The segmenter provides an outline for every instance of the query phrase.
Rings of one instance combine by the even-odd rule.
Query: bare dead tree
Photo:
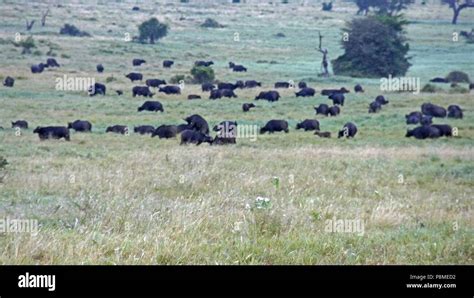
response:
[[[449,5],[449,6],[453,11],[453,15],[452,24],[457,24],[458,17],[461,11],[462,10],[466,8],[474,8],[474,1],[472,0],[443,0],[443,2]]]
[[[33,20],[30,22],[28,22],[28,19],[24,19],[26,20],[26,30],[29,31],[31,30],[35,22],[35,20]]]
[[[46,18],[48,15],[50,11],[49,7],[46,11],[47,12],[42,13],[41,24],[44,28],[46,22]]]
[[[319,31],[318,30],[319,38],[319,44],[318,51],[323,54],[323,56],[321,64],[322,75],[326,77],[330,76],[329,75],[328,66],[328,57],[327,59],[328,54],[328,50],[322,48],[322,39],[323,37]]]

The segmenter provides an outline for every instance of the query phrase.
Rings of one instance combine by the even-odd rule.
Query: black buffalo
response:
[[[148,125],[144,125],[142,126],[134,127],[134,132],[142,135],[147,134],[153,134],[155,132],[155,128],[152,126]]]
[[[329,132],[323,132],[317,131],[313,134],[317,135],[322,138],[329,138],[331,137],[331,133]]]
[[[448,109],[448,118],[455,118],[462,119],[463,117],[463,112],[461,108],[457,105],[449,105],[447,111]]]
[[[349,93],[350,91],[343,87],[339,89],[324,89],[321,91],[321,95],[325,96],[329,96],[334,93],[340,93],[344,94],[345,93]]]
[[[171,67],[174,63],[174,61],[170,60],[164,60],[163,63],[163,67],[166,68],[171,68]]]
[[[239,80],[237,81],[236,81],[235,85],[236,87],[241,89],[245,88],[245,84],[244,81],[240,80]]]
[[[340,108],[337,106],[333,106],[329,108],[329,115],[332,116],[338,116],[336,115],[340,114]]]
[[[96,67],[96,70],[100,73],[102,73],[104,70],[104,66],[102,64],[98,64]]]
[[[448,80],[444,78],[438,77],[436,77],[432,79],[431,78],[430,82],[439,83],[449,83],[449,80]]]
[[[421,110],[423,114],[435,117],[439,117],[442,118],[446,117],[447,113],[445,108],[429,103],[425,103],[421,105]]]
[[[421,119],[422,119],[423,115],[421,112],[417,112],[418,111],[414,112],[409,113],[411,114],[405,115],[406,120],[406,124],[416,124],[420,123]]]
[[[57,61],[53,58],[48,58],[46,64],[49,67],[60,67],[60,66]]]
[[[265,126],[260,129],[260,134],[264,134],[266,132],[272,133],[280,131],[285,131],[283,132],[288,133],[289,131],[288,127],[288,122],[284,120],[271,120],[267,122]]]
[[[343,93],[331,93],[328,98],[332,100],[334,105],[338,104],[342,106],[344,106],[344,104],[345,98]]]
[[[423,115],[420,121],[420,124],[423,125],[428,125],[432,124],[432,119],[433,117],[431,116]]]
[[[116,90],[117,95],[119,96],[123,95],[123,91],[121,90]]]
[[[356,135],[358,130],[356,125],[348,121],[338,133],[338,138],[344,137],[348,138],[352,138]]]
[[[375,101],[381,104],[382,105],[388,104],[389,103],[388,99],[387,101],[383,95],[378,95],[375,99]]]
[[[245,81],[245,85],[244,83],[245,88],[250,88],[261,87],[261,82],[258,82],[254,80],[249,80]]]
[[[312,88],[307,87],[300,90],[300,91],[295,93],[296,97],[310,97],[314,96],[316,91]]]
[[[161,125],[153,132],[151,136],[153,137],[158,136],[160,139],[164,138],[168,139],[169,138],[175,138],[178,132],[181,132],[176,125]]]
[[[376,113],[380,111],[382,107],[381,103],[380,103],[376,101],[369,103],[369,108],[368,112],[371,113]]]
[[[59,139],[63,138],[67,141],[70,141],[70,136],[69,131],[67,127],[59,126],[54,126],[42,127],[38,126],[33,132],[33,133],[37,133],[40,139],[40,140],[51,139],[49,138],[55,139]]]
[[[180,145],[188,144],[190,143],[194,144],[199,145],[204,142],[206,142],[210,144],[212,144],[212,140],[213,141],[211,137],[201,132],[193,130],[186,130],[181,133],[181,140]]]
[[[242,65],[234,65],[234,67],[232,68],[234,72],[247,72],[247,68]]]
[[[136,97],[138,94],[138,96],[151,97],[154,95],[150,90],[148,86],[136,86],[132,88],[132,93],[133,97]]]
[[[138,112],[144,111],[148,111],[157,112],[157,111],[164,112],[164,110],[162,104],[158,101],[146,101],[138,108]]]
[[[317,107],[315,106],[314,108],[316,112],[316,114],[320,114],[325,115],[327,116],[329,113],[329,106],[326,104],[321,104]]]
[[[242,105],[242,109],[244,112],[248,112],[250,109],[255,107],[256,106],[252,103],[245,103]]]
[[[106,95],[106,86],[103,84],[99,83],[95,83],[94,85],[89,87],[88,91],[90,96],[94,96],[99,94],[102,95]]]
[[[194,128],[191,125],[187,124],[180,124],[176,126],[177,128],[177,133],[180,133],[185,130],[191,130]]]
[[[296,129],[304,129],[305,131],[314,130],[320,130],[319,123],[317,120],[313,119],[305,119],[305,120],[301,122],[296,125]]]
[[[115,126],[111,126],[107,127],[106,132],[107,133],[109,132],[123,134],[127,134],[128,132],[128,128],[127,126],[119,125],[113,125]]]
[[[28,129],[28,122],[24,120],[18,120],[14,122],[11,122],[12,126],[12,128]]]
[[[453,130],[451,126],[450,125],[440,124],[434,124],[430,126],[433,127],[439,130],[440,132],[440,136],[445,136],[449,137],[453,136]]]
[[[210,91],[214,90],[216,88],[214,84],[210,83],[203,83],[201,86],[203,92]]]
[[[354,91],[357,93],[363,93],[364,91],[363,87],[359,84],[358,84],[354,86]]]
[[[233,98],[237,98],[237,96],[232,89],[216,89],[211,91],[209,99],[219,99],[223,97]]]
[[[441,134],[440,130],[435,127],[431,126],[421,126],[415,128],[411,130],[407,130],[406,137],[415,137],[416,139],[437,138],[441,136]]]
[[[195,114],[185,118],[184,119],[188,124],[191,129],[195,130],[207,135],[209,132],[209,126],[206,120],[201,116],[197,114]]]
[[[290,83],[288,82],[277,82],[274,84],[274,88],[290,88]]]
[[[14,82],[15,82],[14,78],[13,78],[9,76],[7,76],[4,81],[3,84],[4,86],[8,87],[12,87],[14,86]]]
[[[166,94],[181,94],[181,88],[178,86],[170,85],[168,86],[160,87],[159,90],[159,92],[162,92]]]
[[[307,88],[307,83],[303,81],[300,81],[298,84],[298,88],[303,89],[303,88]]]
[[[147,86],[152,87],[159,87],[161,85],[165,85],[167,84],[165,80],[155,79],[149,79],[145,81]]]
[[[212,144],[219,145],[232,144],[236,144],[237,132],[237,122],[233,121],[222,121],[222,122],[215,126],[214,126],[213,130],[218,133],[217,134]]]
[[[227,83],[218,83],[217,88],[221,90],[225,89],[234,90],[239,87],[237,84]]]
[[[68,123],[68,129],[73,129],[77,132],[91,132],[92,128],[92,124],[88,121],[77,120],[71,123]]]
[[[143,79],[143,75],[140,73],[132,73],[134,72],[127,74],[125,77],[129,78],[131,81],[132,82],[137,81],[141,81]]]
[[[201,96],[199,95],[192,94],[188,95],[187,99],[190,100],[197,99],[201,99]]]
[[[279,93],[276,91],[263,91],[259,93],[259,94],[256,98],[255,96],[255,100],[260,100],[258,99],[266,100],[270,102],[278,101],[280,97]]]
[[[146,63],[146,61],[142,59],[133,59],[132,63],[134,67],[135,66],[139,66],[144,63]]]
[[[44,71],[45,65],[46,64],[41,63],[37,65],[32,65],[31,68],[31,72],[34,73],[42,73]]]

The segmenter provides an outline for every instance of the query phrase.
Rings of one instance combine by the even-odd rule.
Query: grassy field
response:
[[[140,4],[140,12],[131,12],[135,2],[71,1],[61,7],[52,6],[45,28],[39,25],[40,13],[48,7],[41,2],[0,1],[0,80],[9,75],[17,79],[14,88],[0,87],[0,147],[0,156],[7,158],[6,176],[0,184],[0,218],[37,219],[41,227],[37,234],[21,233],[0,234],[0,264],[473,264],[474,132],[474,95],[449,92],[449,85],[441,94],[381,93],[379,79],[358,79],[336,76],[319,78],[321,55],[316,51],[318,30],[322,31],[331,60],[340,55],[341,28],[356,15],[357,7],[349,2],[336,2],[334,12],[321,12],[321,1],[290,1],[290,4],[185,4],[157,1]],[[452,70],[466,71],[474,79],[474,45],[452,40],[453,32],[474,28],[474,9],[462,11],[457,27],[450,25],[451,12],[447,6],[429,2],[426,6],[416,4],[404,13],[411,24],[406,28],[413,65],[406,75],[420,78],[423,86],[431,77],[444,76]],[[259,135],[256,141],[240,138],[236,146],[179,146],[179,139],[163,140],[131,134],[127,136],[104,134],[108,125],[182,124],[182,118],[195,113],[202,115],[213,126],[223,120],[235,120],[240,124],[264,125],[269,119],[286,119],[291,125],[289,134]],[[263,88],[237,91],[238,99],[187,101],[186,94],[201,94],[200,86],[187,84],[181,96],[156,95],[166,108],[164,113],[136,113],[144,99],[131,97],[132,84],[123,75],[135,69],[145,76],[168,79],[177,74],[188,74],[194,60],[215,60],[214,69],[219,80],[255,79],[263,82]],[[334,118],[316,117],[312,106],[329,102],[324,96],[303,99],[294,97],[294,90],[281,90],[282,98],[277,103],[257,102],[258,107],[246,114],[241,111],[241,103],[252,102],[258,91],[271,89],[275,81],[304,80],[317,89],[362,84],[367,91],[361,94],[348,93],[341,115]],[[442,105],[459,104],[464,110],[464,120],[436,119],[435,123],[445,123],[458,128],[459,137],[424,140],[406,139],[405,113],[417,110],[424,101]],[[77,119],[90,120],[94,126],[92,134],[72,133],[71,141],[40,141],[32,131],[35,126],[62,125]],[[89,97],[84,93],[56,91],[54,79],[63,75],[91,77],[108,86],[108,96]],[[171,26],[169,35],[153,46],[123,41],[126,34],[137,35],[137,25],[154,15]],[[325,230],[326,221],[333,219],[362,220],[365,233],[330,233]],[[320,121],[322,130],[332,132],[333,139],[321,139],[308,132],[295,130],[296,122],[315,117]],[[21,49],[12,44],[16,33],[34,36],[37,47],[31,55],[21,55]],[[28,66],[46,61],[50,47],[62,67],[33,75]],[[349,120],[359,125],[359,134],[352,140],[334,138],[339,129]],[[67,37],[57,34],[64,23],[70,23],[91,34],[90,38]],[[378,94],[383,94],[391,101],[379,114],[367,114],[368,105]],[[10,126],[10,120],[27,119],[32,127],[18,136]],[[221,29],[206,29],[198,27],[209,16],[226,26]],[[244,65],[250,70],[243,74],[230,72],[227,66],[229,60]],[[26,34],[23,16],[38,20],[30,33]],[[161,64],[166,58],[177,61],[172,69],[162,69]],[[148,62],[140,67],[131,67],[132,58],[144,58]],[[106,71],[99,75],[94,68],[100,62]],[[257,197],[269,198],[269,204],[259,205]],[[117,88],[126,91],[122,97],[115,95]],[[274,37],[280,31],[286,38]],[[235,32],[241,38],[234,42]]]

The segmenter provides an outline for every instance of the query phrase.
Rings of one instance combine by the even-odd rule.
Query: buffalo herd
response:
[[[237,121],[224,121],[214,127],[213,131],[218,133],[215,138],[210,137],[209,123],[200,115],[195,114],[183,119],[186,123],[175,125],[162,125],[156,128],[149,125],[136,126],[132,129],[134,133],[167,139],[174,138],[180,133],[181,144],[196,144],[207,143],[215,145],[236,144]],[[444,136],[449,137],[453,136],[453,129],[450,125],[442,124],[433,124],[433,118],[447,118],[463,119],[463,110],[457,105],[450,105],[446,108],[430,103],[423,103],[419,112],[415,111],[405,115],[407,125],[420,124],[417,128],[407,130],[405,137],[414,137],[418,139],[436,138]],[[232,83],[228,82],[208,83],[201,84],[202,92],[209,92],[209,100],[215,100],[225,98],[237,98],[236,89],[263,87],[262,83],[255,80],[239,81]],[[79,132],[92,132],[92,123],[84,120],[77,120],[65,126],[58,126],[36,127],[33,132],[38,134],[40,140],[51,139],[61,139],[70,140],[70,129]],[[332,107],[324,103],[314,107],[315,114],[334,117],[338,116],[345,102],[345,95],[351,91],[343,87],[338,89],[324,89],[319,93],[333,102]],[[181,95],[181,86],[167,84],[165,80],[154,78],[145,80],[144,86],[133,86],[132,91],[132,96],[154,97],[153,90],[170,95]],[[331,132],[320,131],[320,122],[315,119],[306,119],[296,124],[296,130],[314,131],[314,135],[324,138],[331,138]],[[278,119],[272,119],[260,128],[260,134],[280,132],[289,133],[289,125],[286,120]],[[338,133],[338,138],[354,138],[359,130],[353,122],[347,122]],[[279,92],[275,90],[259,91],[254,100],[265,100],[269,102],[277,102],[281,97]],[[312,97],[316,96],[316,90],[303,81],[297,84],[299,90],[295,93],[295,97]],[[136,111],[164,112],[164,106],[158,101],[145,101]],[[377,113],[381,111],[383,106],[389,103],[383,95],[379,95],[369,105],[368,113]],[[47,67],[60,67],[59,63],[53,58],[49,58],[46,62],[31,66],[31,72],[40,74]],[[106,85],[99,83],[95,83],[88,90],[90,96],[101,95],[106,95]],[[125,125],[114,125],[106,128],[105,133],[129,134],[129,128]],[[124,76],[132,82],[143,81],[143,74],[136,72],[131,72]],[[295,88],[294,83],[281,81],[274,84],[274,89]],[[235,72],[247,72],[247,68],[229,61],[229,69]],[[28,122],[24,120],[18,120],[12,123],[12,128],[23,129],[28,129]],[[211,61],[196,61],[194,65],[200,67],[209,67],[215,63]],[[243,103],[242,108],[243,112],[247,112],[258,106],[253,103]],[[2,84],[7,87],[14,87],[14,78],[7,76]],[[143,59],[136,58],[132,60],[132,65],[138,67],[147,62]],[[163,60],[163,68],[171,68],[175,61],[171,60]],[[354,88],[354,93],[363,93],[365,89],[358,83]],[[189,94],[188,100],[201,99],[201,95]],[[101,74],[105,69],[102,64],[98,64],[95,69]],[[116,90],[117,95],[122,95],[124,91]]]

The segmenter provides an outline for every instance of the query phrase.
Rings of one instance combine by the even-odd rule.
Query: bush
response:
[[[89,37],[92,36],[88,33],[84,31],[80,31],[76,26],[68,24],[65,24],[60,30],[60,34],[63,35],[67,35],[81,37]]]
[[[449,93],[458,94],[456,93],[461,93],[466,94],[464,93],[469,93],[469,89],[465,88],[461,86],[458,85],[453,87],[449,90]]]
[[[143,22],[139,27],[139,36],[138,38],[140,42],[145,42],[149,39],[150,44],[154,44],[156,39],[157,40],[158,40],[166,36],[169,28],[168,25],[160,23],[156,18],[152,18],[147,21]]]
[[[210,82],[214,81],[215,77],[214,70],[210,67],[200,66],[196,66],[192,68],[191,73],[196,83],[203,83]]]
[[[23,47],[22,54],[29,54],[31,53],[31,49],[36,48],[35,42],[32,36],[28,36],[30,37],[13,44],[17,47]]]
[[[182,81],[186,81],[186,76],[184,75],[176,75],[172,77],[171,77],[169,81],[170,81],[171,84],[178,84]]]
[[[449,82],[460,83],[469,83],[470,81],[468,74],[465,73],[461,71],[451,71],[446,77],[446,78]]]
[[[0,156],[0,183],[2,183],[4,178],[6,174],[6,167],[8,164],[7,160],[2,156]]]
[[[411,65],[406,56],[409,50],[409,46],[404,36],[403,27],[407,22],[400,17],[378,16],[373,16],[362,19],[356,19],[350,22],[344,30],[350,37],[348,41],[342,41],[342,45],[345,51],[343,55],[332,61],[334,74],[358,77],[387,77],[388,75],[397,76],[404,75]]]
[[[426,84],[426,86],[425,84],[421,90],[421,92],[426,93],[436,93],[441,91],[443,90],[431,84]]]
[[[209,18],[208,17],[202,25],[201,23],[201,27],[208,28],[223,28],[224,26],[220,24],[216,21],[213,19]]]

